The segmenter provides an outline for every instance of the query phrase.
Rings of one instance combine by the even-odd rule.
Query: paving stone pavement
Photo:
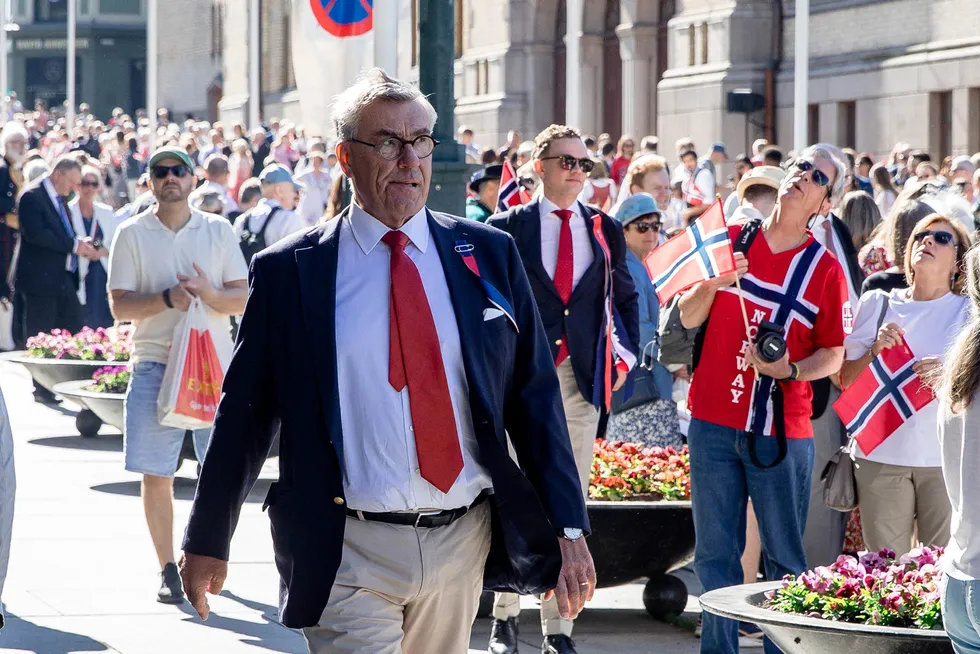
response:
[[[221,596],[210,598],[212,617],[204,624],[187,605],[172,608],[154,601],[159,579],[139,497],[139,476],[123,470],[122,437],[107,425],[97,439],[82,439],[74,429],[74,406],[51,409],[32,402],[29,374],[17,364],[0,363],[0,385],[9,409],[14,432],[18,489],[10,566],[3,597],[7,624],[0,634],[0,653],[68,654],[98,652],[127,654],[216,653],[227,654],[275,652],[302,654],[307,651],[301,634],[278,625],[276,614],[278,585],[268,520],[259,510],[266,491],[277,475],[276,461],[269,462],[247,501],[232,546],[228,581]],[[699,642],[692,636],[693,613],[689,613],[672,625],[650,619],[641,606],[642,583],[601,590],[578,621],[574,635],[580,653],[652,653],[687,654],[697,652]],[[179,541],[194,491],[194,462],[185,462],[176,479],[175,539]],[[541,651],[535,599],[522,598],[522,652]],[[470,652],[485,652],[490,623],[479,618],[473,628]],[[687,610],[697,611],[696,598],[691,598]]]

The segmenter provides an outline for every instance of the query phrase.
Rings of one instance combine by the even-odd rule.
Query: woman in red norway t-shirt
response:
[[[742,583],[742,569],[738,562],[744,545],[747,501],[751,498],[762,540],[767,579],[799,574],[807,568],[802,538],[807,516],[814,454],[810,421],[810,387],[807,382],[833,375],[839,370],[843,355],[845,305],[849,294],[840,264],[806,229],[811,216],[827,213],[842,193],[844,169],[841,157],[832,146],[817,146],[806,150],[781,184],[775,211],[762,225],[745,254],[736,254],[737,272],[705,282],[683,295],[680,302],[681,320],[686,328],[704,325],[704,343],[690,392],[692,418],[688,435],[691,458],[692,500],[696,534],[695,569],[706,591]],[[705,613],[702,631],[702,647],[705,651],[738,654],[738,623]],[[753,341],[763,320],[783,327],[788,352],[774,364],[762,360]],[[776,385],[783,391],[786,457],[774,466],[780,447],[770,393]],[[741,278],[742,295],[750,327],[748,336],[735,282],[736,274]],[[729,230],[732,240],[739,236],[740,226]]]

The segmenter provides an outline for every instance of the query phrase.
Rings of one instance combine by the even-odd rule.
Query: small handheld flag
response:
[[[869,454],[918,411],[933,401],[934,395],[930,387],[926,385],[912,369],[916,359],[903,337],[901,345],[884,350],[852,384],[842,394],[834,405],[834,409],[850,434],[857,442],[865,455]]]
[[[500,212],[506,211],[512,207],[529,203],[531,198],[526,189],[522,187],[511,162],[508,159],[503,165],[496,206],[496,210]]]
[[[733,251],[724,217],[722,203],[718,198],[714,204],[682,232],[655,249],[647,258],[645,263],[661,305],[666,305],[671,298],[698,283],[736,271]]]

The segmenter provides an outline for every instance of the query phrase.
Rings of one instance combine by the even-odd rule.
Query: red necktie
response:
[[[403,232],[390,231],[381,239],[390,249],[390,329],[389,382],[398,393],[407,386],[420,473],[423,478],[445,494],[449,491],[463,468],[463,462],[438,335],[418,270],[404,250],[409,239]],[[411,344],[403,350],[401,342]]]
[[[572,237],[570,227],[570,220],[574,213],[567,209],[559,209],[554,212],[561,220],[556,268],[553,281],[563,303],[567,306],[573,290],[573,275],[574,263]],[[555,360],[556,367],[562,363],[569,355],[567,344],[567,336],[563,333],[558,353]]]

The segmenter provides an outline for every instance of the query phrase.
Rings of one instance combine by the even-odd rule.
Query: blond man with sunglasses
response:
[[[587,492],[595,438],[604,394],[605,369],[596,365],[596,352],[602,336],[606,303],[611,303],[626,331],[617,335],[625,351],[608,364],[616,367],[611,371],[612,391],[622,387],[637,357],[639,338],[637,294],[625,260],[627,250],[621,225],[610,217],[577,201],[588,174],[595,166],[577,129],[553,124],[536,136],[533,165],[541,181],[541,193],[533,202],[488,219],[488,224],[511,233],[517,243],[551,348],[561,388],[565,416],[584,496]],[[519,597],[505,592],[496,596],[489,651],[498,654],[517,652]],[[571,637],[574,614],[563,618],[553,598],[542,601],[541,619],[544,638],[542,653],[566,654],[576,652]],[[582,530],[565,529],[560,535],[569,543],[582,540]],[[590,598],[592,587],[580,591]]]

